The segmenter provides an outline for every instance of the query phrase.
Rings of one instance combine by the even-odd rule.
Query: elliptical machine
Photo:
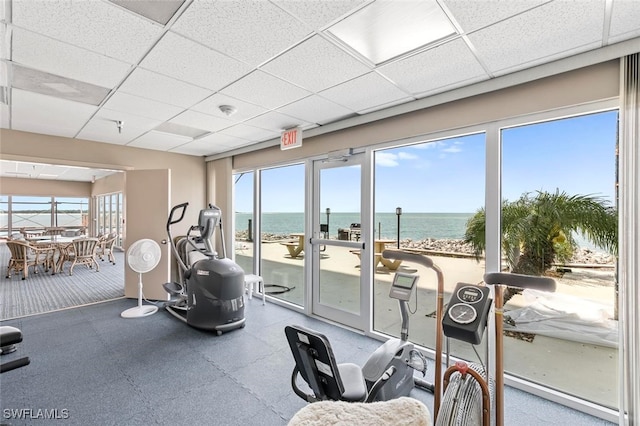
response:
[[[222,230],[221,209],[210,204],[209,208],[200,210],[198,224],[190,227],[185,237],[172,237],[171,226],[183,221],[188,203],[183,203],[172,207],[167,224],[167,232],[174,256],[178,264],[179,282],[164,283],[163,287],[173,298],[164,306],[170,314],[196,328],[215,332],[220,336],[223,332],[245,327],[244,306],[244,272],[240,266],[227,257]],[[217,227],[220,231],[220,238],[222,249],[222,257],[214,250],[213,239]]]
[[[408,340],[409,316],[408,302],[415,287],[418,279],[417,275],[396,272],[390,289],[389,298],[398,299],[402,318],[401,338],[390,338],[373,352],[361,370],[356,364],[348,363],[336,364],[329,340],[322,334],[300,326],[285,326],[285,333],[296,363],[291,378],[292,388],[297,395],[308,402],[323,400],[335,400],[368,402],[385,401],[408,395],[416,385],[432,391],[433,387],[421,379],[414,377],[414,370],[420,371],[424,377],[427,367],[426,358]],[[314,394],[307,394],[296,384],[298,373],[310,387]]]

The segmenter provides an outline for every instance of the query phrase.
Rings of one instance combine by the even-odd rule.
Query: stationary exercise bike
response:
[[[224,332],[245,326],[244,307],[244,272],[238,264],[227,258],[222,233],[221,210],[213,205],[200,211],[198,225],[190,227],[185,237],[173,238],[171,227],[183,220],[188,203],[183,203],[173,207],[168,218],[167,231],[173,253],[179,267],[179,282],[170,282],[162,285],[172,298],[165,306],[166,310],[175,317],[196,328],[213,331],[219,335]],[[214,250],[213,239],[216,228],[219,228],[222,248],[221,256]]]
[[[484,284],[458,283],[445,307],[442,274],[428,257],[413,253],[386,249],[382,254],[385,258],[418,263],[433,268],[439,275],[437,290],[436,315],[436,337],[434,399],[434,416],[436,426],[454,426],[491,425],[502,426],[504,422],[504,379],[503,356],[503,292],[505,287],[510,287],[554,292],[556,288],[556,281],[550,278],[498,272],[486,273],[484,277]],[[495,333],[494,345],[489,345],[489,339],[486,339],[486,365],[493,356],[494,360],[493,376],[483,364],[460,361],[450,365],[450,357],[447,349],[445,362],[446,372],[442,373],[444,336],[475,345],[481,343],[485,330],[493,318]]]
[[[362,368],[352,363],[337,364],[329,341],[325,336],[313,330],[299,326],[285,326],[285,333],[296,364],[291,375],[292,388],[297,395],[308,402],[324,400],[339,400],[355,402],[363,402],[386,401],[408,395],[416,385],[433,392],[434,386],[419,378],[414,377],[414,370],[420,371],[424,377],[427,367],[426,358],[408,341],[409,321],[408,303],[419,276],[396,272],[390,289],[389,298],[398,299],[402,318],[401,337],[389,339],[372,354]],[[314,393],[305,393],[297,384],[297,376],[301,376]],[[440,280],[443,274],[438,274]]]

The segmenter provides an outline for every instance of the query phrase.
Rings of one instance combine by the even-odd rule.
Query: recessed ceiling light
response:
[[[42,83],[42,85],[48,87],[61,93],[68,94],[75,94],[79,93],[79,91],[75,89],[64,83],[50,83],[44,82],[46,83]]]
[[[12,87],[24,90],[92,105],[99,105],[109,92],[109,89],[83,82],[28,68],[13,63],[12,68],[13,76]]]
[[[111,2],[131,11],[161,24],[166,25],[186,0],[110,0]]]
[[[194,139],[209,133],[208,131],[168,122],[166,122],[158,126],[157,126],[155,130],[166,133],[183,136],[189,137]]]
[[[430,45],[456,34],[456,30],[444,12],[435,0],[402,1],[378,0],[359,10],[331,27],[326,32],[376,65],[405,54]]]

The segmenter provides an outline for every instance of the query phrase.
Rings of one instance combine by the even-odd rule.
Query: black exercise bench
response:
[[[10,326],[0,326],[0,355],[5,355],[16,351],[16,344],[20,343],[23,340],[21,331],[17,328]],[[27,356],[6,362],[0,364],[0,373],[4,373],[30,364],[30,360]]]

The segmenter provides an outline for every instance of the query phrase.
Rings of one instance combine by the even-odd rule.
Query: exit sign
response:
[[[299,126],[295,128],[289,129],[282,132],[281,137],[281,150],[285,150],[293,148],[302,147],[302,130]]]

